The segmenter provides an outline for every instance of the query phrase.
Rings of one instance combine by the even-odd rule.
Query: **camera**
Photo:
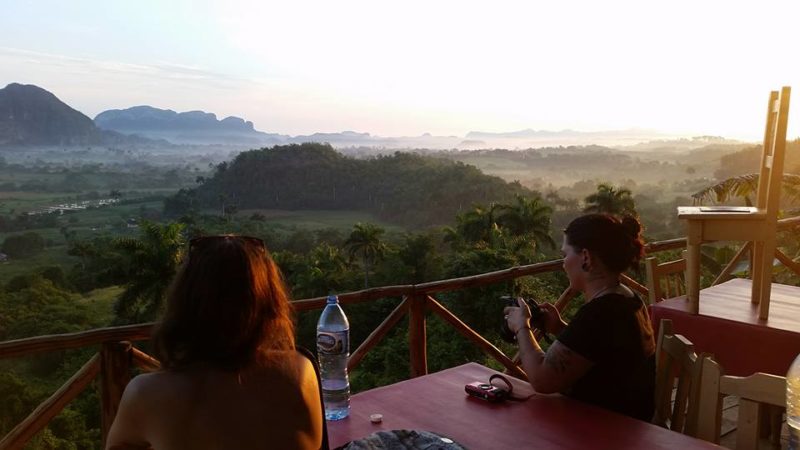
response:
[[[499,402],[505,400],[508,396],[508,391],[488,383],[476,381],[465,385],[465,390],[468,395],[492,402]]]
[[[528,299],[523,299],[528,306],[531,313],[530,324],[532,328],[537,329],[543,332],[545,328],[545,316],[539,306],[535,301]],[[504,317],[501,327],[500,334],[501,338],[507,342],[512,343],[516,343],[516,337],[508,326],[507,320]],[[517,307],[518,305],[516,298],[509,296],[502,296],[500,299],[505,302],[505,306],[512,306]]]

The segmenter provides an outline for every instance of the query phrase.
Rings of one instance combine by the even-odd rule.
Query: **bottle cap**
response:
[[[375,423],[381,423],[382,421],[382,414],[371,414],[370,417],[370,422]]]
[[[338,302],[338,297],[335,295],[329,295],[327,298],[327,304],[337,304]]]

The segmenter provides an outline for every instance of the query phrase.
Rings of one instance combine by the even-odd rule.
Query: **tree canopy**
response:
[[[634,215],[638,215],[636,211],[632,193],[629,189],[622,187],[618,188],[606,183],[602,183],[597,186],[597,192],[589,195],[585,198],[586,206],[583,212],[606,213],[616,215],[622,215],[627,214]]]
[[[309,143],[288,145],[242,152],[232,161],[219,164],[211,178],[205,178],[197,188],[182,190],[165,202],[165,212],[177,216],[197,207],[222,210],[234,205],[239,209],[315,209],[368,211],[384,220],[414,227],[446,224],[452,221],[453,217],[473,204],[495,201],[511,201],[515,195],[530,195],[531,191],[516,183],[508,183],[497,177],[486,175],[475,167],[441,158],[398,152],[389,156],[379,156],[369,159],[357,159],[343,156],[328,145]]]

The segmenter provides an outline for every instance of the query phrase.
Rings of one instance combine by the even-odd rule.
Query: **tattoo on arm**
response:
[[[562,374],[566,373],[570,365],[572,357],[572,351],[567,347],[560,345],[555,345],[549,348],[545,356],[544,363],[557,373]]]

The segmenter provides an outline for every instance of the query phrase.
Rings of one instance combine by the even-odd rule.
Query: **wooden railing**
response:
[[[117,410],[124,388],[129,380],[132,366],[148,371],[156,370],[160,367],[157,360],[133,347],[130,342],[150,339],[153,323],[135,325],[97,329],[83,332],[28,338],[0,343],[0,359],[33,355],[38,353],[96,346],[101,348],[66,383],[39,406],[0,441],[0,450],[20,449],[100,374],[101,419],[102,435],[104,441]],[[350,370],[355,369],[367,353],[378,344],[405,315],[409,315],[409,358],[412,378],[428,373],[427,362],[426,312],[436,314],[489,356],[497,361],[512,375],[524,378],[525,374],[512,359],[453,314],[435,298],[434,294],[484,286],[528,276],[533,276],[562,270],[562,260],[554,260],[471,276],[411,285],[386,286],[339,294],[339,302],[345,305],[368,302],[387,297],[402,297],[402,301],[351,354],[348,364]],[[648,254],[687,247],[685,238],[649,243],[646,248]],[[325,297],[293,301],[294,309],[299,312],[322,309],[326,303]],[[624,277],[623,281],[646,298],[648,289],[629,277]],[[567,289],[555,303],[561,311],[575,295]],[[780,221],[783,229],[800,225],[800,217]]]

